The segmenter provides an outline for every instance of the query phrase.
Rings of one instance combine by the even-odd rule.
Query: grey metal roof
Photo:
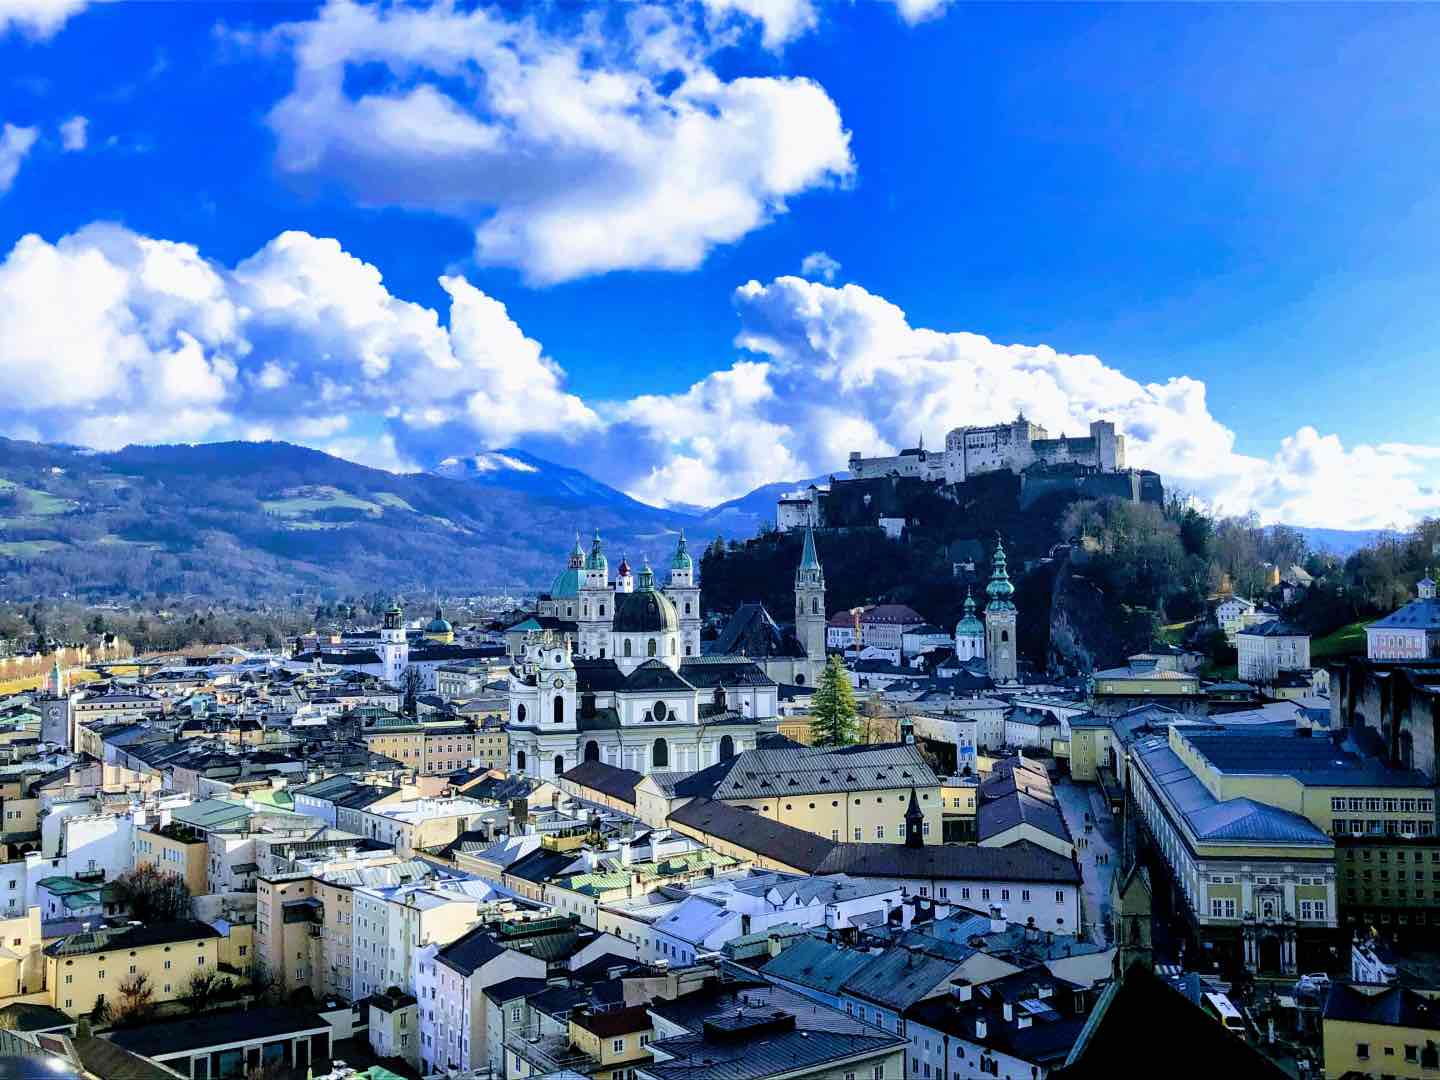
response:
[[[657,1041],[655,1045],[669,1060],[645,1063],[640,1071],[659,1080],[763,1080],[768,1077],[820,1073],[829,1066],[873,1054],[878,1057],[904,1045],[901,1038],[782,987],[757,982],[723,985],[650,1005],[652,1013],[687,1029],[687,1034]],[[744,1023],[777,1019],[783,1014],[793,1017],[793,1026],[758,1030],[755,1037],[743,1037]]]
[[[742,754],[717,788],[714,798],[724,800],[934,786],[940,782],[918,748],[911,743],[875,747],[864,745],[837,748],[801,747],[752,750]]]
[[[1202,842],[1275,843],[1314,847],[1330,847],[1333,841],[1303,816],[1245,798],[1219,801],[1170,747],[1164,736],[1148,736],[1131,747],[1132,759],[1149,779],[1160,798],[1179,816],[1196,839]]]
[[[845,984],[844,993],[901,1012],[948,984],[958,971],[962,961],[904,948],[893,948],[873,958],[871,962],[858,970]]]
[[[1200,731],[1185,734],[1184,738],[1203,757],[1223,772],[1288,775],[1311,785],[1434,789],[1434,785],[1420,771],[1391,768],[1381,761],[1366,759],[1336,746],[1326,737],[1306,737],[1291,729],[1282,734],[1246,734]]]
[[[845,983],[873,959],[869,953],[852,949],[843,949],[817,938],[807,937],[797,941],[767,963],[760,972],[768,978],[781,979],[819,992],[838,996]]]
[[[1366,628],[1395,629],[1415,629],[1440,630],[1440,599],[1415,599],[1388,615],[1371,624]]]

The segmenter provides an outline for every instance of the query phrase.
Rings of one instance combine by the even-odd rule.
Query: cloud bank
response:
[[[518,267],[532,283],[551,283],[618,269],[691,269],[715,246],[734,242],[787,210],[788,200],[807,191],[846,182],[855,171],[846,130],[834,102],[809,79],[777,76],[721,78],[709,63],[714,42],[703,28],[671,11],[639,4],[589,16],[577,26],[551,28],[535,18],[510,19],[485,9],[385,7],[331,0],[312,21],[285,25],[273,38],[293,53],[294,87],[269,113],[280,170],[303,182],[339,183],[360,203],[441,211],[474,225],[476,258],[483,264]],[[713,5],[721,16],[728,10],[801,8],[768,0],[733,0]]]
[[[511,318],[503,304],[456,275],[439,279],[450,299],[447,316],[390,294],[378,270],[349,254],[334,240],[288,231],[231,268],[207,260],[193,247],[98,223],[52,243],[26,235],[0,263],[0,381],[28,388],[0,413],[8,435],[112,448],[129,443],[282,437],[388,469],[427,467],[447,457],[518,443],[654,502],[716,503],[765,483],[841,470],[851,449],[877,453],[912,445],[923,432],[935,446],[951,426],[1002,421],[1022,411],[1056,433],[1079,433],[1094,418],[1113,419],[1127,436],[1129,459],[1228,512],[1256,511],[1267,521],[1346,527],[1380,527],[1440,511],[1440,447],[1399,444],[1344,446],[1338,437],[1302,427],[1266,458],[1237,453],[1234,434],[1211,413],[1204,383],[1183,376],[1144,385],[1096,358],[912,326],[899,306],[856,285],[835,286],[788,276],[735,289],[739,356],[687,389],[620,400],[585,400],[567,388],[565,371]]]

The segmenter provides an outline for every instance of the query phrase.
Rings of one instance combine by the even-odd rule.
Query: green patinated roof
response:
[[[993,570],[991,578],[986,587],[986,592],[989,599],[987,610],[1007,610],[1014,607],[1011,598],[1016,590],[1008,577],[1007,560],[1002,544],[998,539],[993,560]]]
[[[688,553],[685,535],[681,529],[676,551],[671,563],[672,569],[692,569],[692,559]]]

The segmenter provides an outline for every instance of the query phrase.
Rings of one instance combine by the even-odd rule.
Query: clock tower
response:
[[[572,642],[567,638],[556,639],[543,646],[536,665],[536,679],[539,692],[539,714],[535,719],[536,726],[545,734],[577,731],[576,686],[576,673],[572,657]]]

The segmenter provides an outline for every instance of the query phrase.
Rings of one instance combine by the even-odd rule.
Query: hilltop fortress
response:
[[[1109,420],[1092,421],[1086,436],[1052,438],[1047,430],[1021,414],[1012,422],[997,425],[957,427],[947,434],[943,450],[925,450],[923,436],[918,446],[892,456],[867,457],[857,450],[848,456],[848,479],[833,479],[828,489],[816,486],[783,494],[777,501],[776,524],[781,531],[799,527],[832,527],[844,524],[877,524],[896,536],[907,524],[916,483],[949,489],[985,478],[992,488],[1007,474],[1014,478],[1016,504],[1023,509],[1050,495],[1094,499],[1111,497],[1158,502],[1163,500],[1163,485],[1155,472],[1127,468],[1125,438]]]
[[[1125,469],[1125,440],[1110,421],[1094,421],[1089,425],[1090,436],[1051,438],[1047,430],[1020,415],[1010,424],[958,427],[947,434],[944,451],[925,451],[923,436],[918,447],[890,457],[865,457],[857,450],[849,455],[848,466],[851,480],[871,479],[893,475],[956,484],[983,473],[1005,470],[1018,474],[1035,465],[1078,465],[1110,474]]]

